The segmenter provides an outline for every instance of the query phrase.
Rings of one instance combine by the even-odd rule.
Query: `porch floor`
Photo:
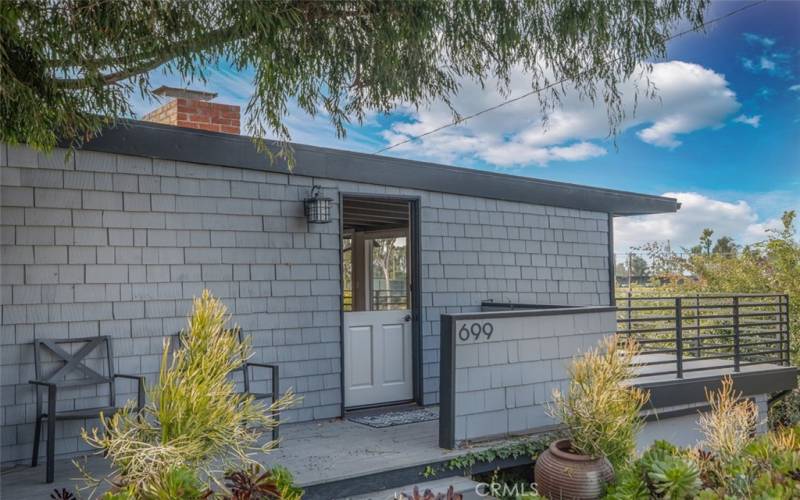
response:
[[[378,429],[348,421],[338,420],[281,425],[281,447],[266,455],[255,458],[265,465],[280,464],[292,472],[297,483],[309,493],[306,498],[337,498],[350,488],[341,486],[351,480],[368,476],[378,477],[392,471],[405,470],[445,461],[475,451],[497,445],[499,443],[483,443],[477,447],[455,450],[445,450],[438,447],[438,421],[429,421]],[[75,491],[80,483],[77,479],[80,475],[69,459],[56,460],[55,480],[53,484],[45,484],[45,468],[41,460],[37,468],[20,465],[4,471],[0,477],[0,497],[21,500],[48,498],[54,488],[66,487]],[[85,469],[97,478],[109,472],[107,462],[101,457],[95,455],[78,459],[85,460]],[[366,491],[380,490],[380,481],[373,481],[375,488]],[[417,472],[412,473],[421,483],[426,480]],[[331,488],[328,494],[322,494],[330,483]],[[413,480],[400,483],[407,484]]]

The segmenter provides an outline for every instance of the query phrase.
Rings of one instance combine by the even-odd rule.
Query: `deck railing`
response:
[[[737,372],[746,366],[766,363],[789,365],[789,302],[787,294],[736,294],[730,295],[642,296],[625,295],[617,297],[617,312],[618,332],[622,338],[634,338],[642,348],[641,366],[644,376],[672,374],[682,379],[687,372],[707,370],[732,369]]]

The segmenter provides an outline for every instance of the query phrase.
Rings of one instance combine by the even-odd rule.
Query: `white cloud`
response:
[[[760,59],[760,68],[769,71],[774,70],[776,66],[775,62],[774,62],[767,58],[763,56]]]
[[[704,228],[714,229],[714,237],[731,236],[737,244],[746,244],[764,240],[766,229],[780,227],[780,219],[762,220],[752,205],[744,200],[730,202],[717,199],[695,192],[669,192],[662,196],[677,198],[682,205],[678,213],[616,218],[614,224],[615,253],[624,253],[637,246],[653,241],[668,241],[673,250],[679,251],[697,244],[699,236]]]
[[[800,84],[796,84],[791,86],[789,88],[790,91],[800,92]]]
[[[471,160],[478,159],[503,167],[527,165],[545,165],[554,161],[578,161],[606,154],[606,148],[596,142],[606,139],[609,131],[606,109],[601,99],[597,106],[589,102],[580,100],[574,90],[568,89],[559,106],[549,114],[544,126],[538,100],[533,96],[510,104],[461,124],[397,147],[393,151],[437,161]],[[652,100],[640,95],[634,116],[636,86],[643,89],[644,83],[636,78],[621,85],[626,116],[620,130],[643,127],[636,135],[643,141],[658,147],[675,148],[681,144],[679,137],[701,129],[721,126],[729,115],[737,111],[740,105],[724,76],[699,65],[678,61],[655,63],[649,80],[657,87],[658,99]],[[382,134],[387,143],[393,144],[436,128],[452,120],[451,113],[444,104],[436,103],[425,109],[402,109],[406,119],[396,122]],[[484,89],[472,82],[465,82],[452,104],[463,116],[498,104],[508,98],[497,91],[495,82],[489,82]],[[529,83],[525,74],[519,71],[512,76],[511,97],[527,92]]]
[[[752,33],[744,33],[743,35],[746,41],[752,44],[759,44],[765,47],[772,47],[775,43],[775,39],[760,35]]]
[[[761,115],[748,116],[744,114],[742,114],[733,119],[734,122],[740,123],[752,126],[754,128],[759,128],[761,119]]]

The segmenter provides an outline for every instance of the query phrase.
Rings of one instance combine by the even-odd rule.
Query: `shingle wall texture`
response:
[[[616,331],[616,316],[614,311],[593,312],[591,308],[586,311],[571,313],[557,312],[551,315],[500,317],[489,315],[484,318],[461,320],[455,317],[454,388],[454,438],[457,443],[545,430],[557,424],[548,414],[547,410],[554,388],[566,393],[569,381],[568,367],[576,355],[598,346],[599,342]],[[479,334],[474,336],[466,333],[486,331],[486,325],[491,325],[491,336]]]
[[[426,404],[438,403],[439,315],[444,312],[478,311],[481,300],[580,305],[603,305],[609,303],[607,214],[289,175],[84,151],[66,157],[63,150],[47,156],[27,148],[0,144],[1,194],[0,211],[2,319],[0,381],[2,461],[8,463],[28,458],[33,437],[34,394],[27,382],[33,375],[33,339],[112,335],[118,372],[145,374],[152,381],[157,373],[163,337],[182,329],[193,298],[206,287],[226,302],[238,324],[253,337],[256,361],[280,363],[283,389],[291,387],[305,399],[286,415],[286,420],[300,421],[340,416],[341,384],[338,193],[415,195],[421,204],[422,347],[424,398]],[[335,200],[333,224],[308,226],[301,201],[314,183]],[[59,423],[57,449],[62,455],[84,449],[78,431],[86,422]],[[65,395],[60,404],[69,409],[95,405],[105,393],[92,388]],[[132,387],[120,382],[120,391],[128,394]]]

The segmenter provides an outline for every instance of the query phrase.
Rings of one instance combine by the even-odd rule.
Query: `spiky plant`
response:
[[[95,428],[90,432],[83,430],[83,439],[111,461],[113,466],[110,482],[140,492],[168,475],[169,471],[184,469],[196,471],[199,476],[213,480],[220,470],[242,467],[254,462],[250,455],[256,452],[267,452],[275,446],[273,441],[258,445],[262,432],[278,424],[272,416],[297,401],[291,391],[267,407],[254,400],[252,396],[238,393],[229,375],[233,371],[240,369],[251,353],[248,343],[240,343],[234,331],[226,327],[229,317],[226,306],[205,289],[200,297],[195,299],[188,327],[180,336],[180,344],[170,357],[167,341],[164,346],[158,383],[148,388],[148,403],[140,413],[130,404],[111,418],[101,415],[102,433]],[[222,467],[215,471],[212,466]]]
[[[732,378],[726,375],[722,380],[721,388],[716,391],[706,390],[706,397],[710,406],[710,410],[702,414],[698,421],[700,429],[704,437],[703,445],[710,451],[718,456],[724,463],[737,458],[750,441],[758,420],[758,408],[751,399],[743,399],[741,392],[734,391]]]
[[[566,395],[556,388],[553,393],[553,402],[549,407],[549,413],[565,425],[572,447],[580,453],[594,457],[605,457],[616,467],[623,465],[631,458],[635,449],[636,436],[643,424],[639,413],[649,397],[648,393],[627,384],[626,381],[634,376],[635,358],[639,351],[637,344],[631,339],[623,343],[615,336],[609,336],[601,342],[600,348],[594,348],[573,360],[569,368],[570,380]]]

